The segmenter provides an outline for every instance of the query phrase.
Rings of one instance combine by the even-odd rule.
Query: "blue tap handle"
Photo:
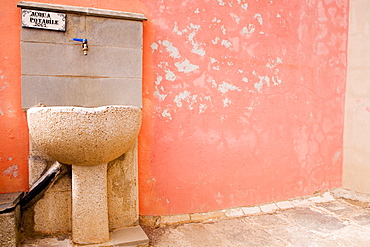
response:
[[[83,42],[83,43],[87,43],[87,39],[85,39],[73,38],[74,41]]]

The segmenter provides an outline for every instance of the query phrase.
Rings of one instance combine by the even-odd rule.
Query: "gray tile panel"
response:
[[[67,45],[58,44],[22,42],[22,75],[56,75],[63,76],[67,75],[74,76],[120,77],[131,78],[141,78],[142,74],[142,68],[141,61],[142,51],[139,49],[131,49],[111,47],[102,47],[90,45],[87,57],[83,53],[81,44]]]
[[[22,107],[26,109],[37,105],[41,103],[50,106],[73,105],[77,106],[94,107],[105,105],[129,105],[141,107],[142,106],[141,83],[141,79],[126,79],[104,78],[78,77],[60,77],[38,76],[22,76]]]

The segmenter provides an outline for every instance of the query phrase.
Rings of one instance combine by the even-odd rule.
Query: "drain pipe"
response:
[[[60,163],[56,161],[38,180],[34,183],[30,189],[30,191],[23,196],[19,203],[20,204],[22,208],[27,208],[31,206],[42,197],[49,188],[61,177],[69,171],[70,171],[70,166]]]

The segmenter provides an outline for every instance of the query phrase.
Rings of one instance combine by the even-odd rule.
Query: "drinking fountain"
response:
[[[72,166],[72,238],[75,243],[82,244],[102,243],[109,240],[107,193],[107,163],[117,158],[123,154],[132,146],[136,139],[140,128],[142,115],[140,107],[118,106],[107,106],[90,108],[82,107],[32,107],[27,112],[27,116],[30,136],[34,144],[43,152],[59,162]]]

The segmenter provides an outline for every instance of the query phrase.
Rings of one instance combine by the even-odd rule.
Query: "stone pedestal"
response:
[[[0,213],[0,246],[12,247],[16,247],[19,246],[19,234],[20,212],[20,207],[18,204],[15,209],[9,212],[5,213]]]
[[[105,163],[100,165],[86,166],[72,165],[72,232],[73,242],[80,244],[89,244],[105,242],[109,240],[108,213],[107,196],[107,164]]]

